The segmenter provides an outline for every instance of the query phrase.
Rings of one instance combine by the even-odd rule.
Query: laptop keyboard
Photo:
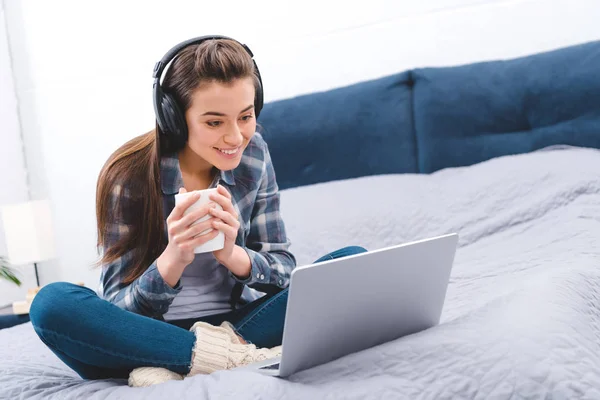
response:
[[[260,369],[272,370],[279,369],[280,363],[270,365],[261,367]]]

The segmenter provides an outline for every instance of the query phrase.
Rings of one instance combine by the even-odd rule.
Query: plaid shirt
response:
[[[280,197],[277,183],[267,144],[257,132],[245,150],[239,166],[232,171],[220,171],[213,182],[213,187],[220,183],[228,189],[232,195],[232,202],[241,223],[235,243],[245,249],[251,259],[251,275],[242,281],[229,272],[231,277],[240,283],[262,292],[271,292],[288,286],[291,273],[296,264],[295,258],[288,250],[290,245],[280,213]],[[142,275],[129,285],[124,285],[122,281],[132,260],[132,251],[113,262],[103,266],[100,280],[99,295],[105,299],[128,311],[152,317],[160,317],[166,313],[173,300],[182,289],[180,281],[172,288],[165,282],[157,269],[155,260]],[[174,196],[183,185],[177,154],[162,156],[160,169],[165,221],[175,204]],[[107,245],[114,243],[128,231],[128,226],[122,221],[127,221],[127,215],[114,215],[107,237]],[[125,191],[124,196],[127,200],[127,187],[116,186],[113,192],[115,202],[121,190]],[[116,212],[129,209],[125,205]]]

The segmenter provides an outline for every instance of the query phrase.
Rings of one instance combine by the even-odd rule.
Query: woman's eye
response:
[[[216,127],[220,125],[221,123],[221,121],[208,121],[207,124],[208,125],[211,127]]]
[[[252,115],[245,115],[247,116],[243,116],[242,119],[243,121],[247,121],[251,119],[252,117]]]

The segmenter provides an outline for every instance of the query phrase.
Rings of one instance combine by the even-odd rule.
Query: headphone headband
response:
[[[190,45],[199,44],[207,40],[211,40],[222,39],[236,41],[233,39],[225,36],[217,35],[207,35],[189,39],[178,44],[171,48],[162,58],[162,59],[155,64],[153,75],[153,78],[160,78],[165,68],[179,52]],[[242,45],[250,54],[252,58],[254,56],[249,50],[246,45],[242,44]]]
[[[166,149],[181,148],[187,140],[188,131],[183,113],[173,96],[168,93],[163,92],[160,81],[162,75],[171,61],[177,57],[178,53],[188,46],[201,43],[208,40],[230,40],[239,43],[251,57],[254,65],[257,78],[260,86],[256,88],[255,103],[255,114],[257,119],[263,106],[263,94],[262,79],[257,65],[254,59],[254,55],[247,45],[241,43],[229,37],[220,35],[206,35],[186,40],[180,43],[171,48],[155,65],[153,71],[153,76],[154,80],[153,87],[154,106],[156,119],[164,137]]]

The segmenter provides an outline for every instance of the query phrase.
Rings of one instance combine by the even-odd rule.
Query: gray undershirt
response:
[[[229,276],[229,272],[224,266],[220,265],[211,252],[196,255],[194,260],[184,271],[181,278],[182,291],[175,297],[168,311],[164,316],[164,320],[173,320],[195,318],[232,311],[229,302],[235,280]]]

